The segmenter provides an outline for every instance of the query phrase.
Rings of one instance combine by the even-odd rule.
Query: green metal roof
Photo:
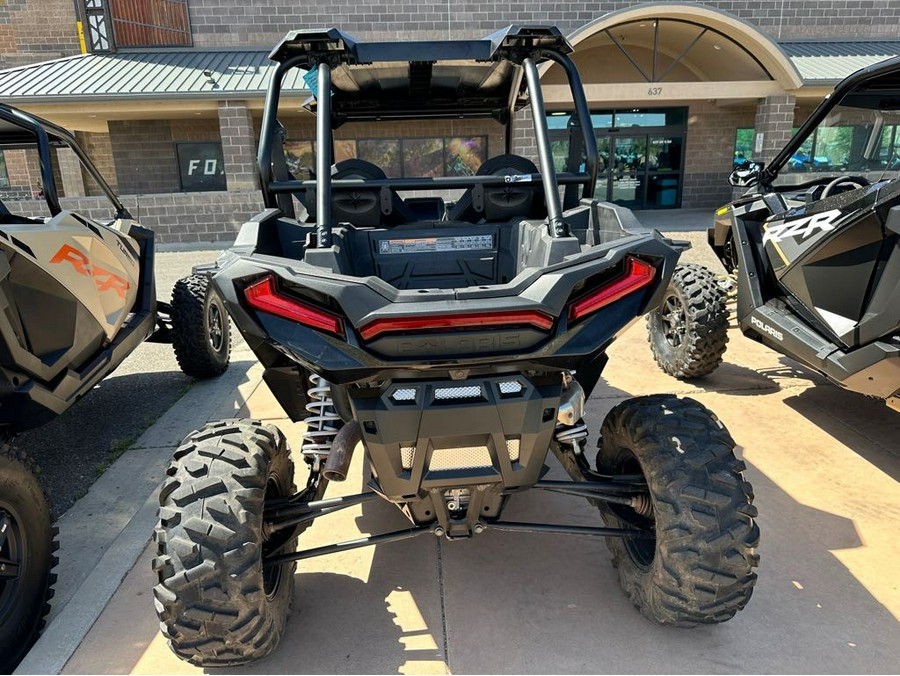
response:
[[[267,50],[232,50],[224,51],[171,50],[155,52],[126,52],[114,54],[87,54],[12,68],[0,71],[0,99],[15,103],[30,102],[62,102],[67,100],[160,99],[259,97],[264,96],[271,74],[278,65],[268,59]],[[304,71],[294,70],[286,78],[283,89],[287,91],[307,92],[302,79]]]
[[[796,67],[804,81],[809,84],[830,83],[841,80],[863,67],[900,55],[900,41],[892,40],[877,41],[811,41],[781,42],[780,45]]]
[[[12,103],[47,103],[90,100],[117,100],[260,98],[264,96],[269,79],[277,64],[269,60],[267,50],[176,50],[81,55],[8,69],[0,71],[0,99]],[[831,84],[863,67],[900,54],[900,40],[878,41],[787,41],[780,44],[807,84]],[[302,78],[305,71],[295,69],[289,73],[283,87],[285,93],[309,94]]]

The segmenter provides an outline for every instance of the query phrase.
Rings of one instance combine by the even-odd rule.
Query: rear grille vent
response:
[[[432,454],[432,458],[429,469],[437,470],[464,469],[486,467],[491,467],[492,463],[489,449],[485,446],[470,446],[457,448],[435,449]],[[412,469],[415,456],[416,446],[411,443],[400,446],[401,467],[408,471]],[[518,462],[520,455],[520,438],[506,438],[506,449],[510,462]]]
[[[429,469],[434,471],[491,467],[492,463],[489,451],[486,446],[472,446],[468,447],[441,449],[434,449]]]
[[[516,462],[519,460],[520,450],[520,440],[517,438],[507,438],[506,441],[508,456],[511,462]]]
[[[411,470],[413,465],[413,460],[415,452],[415,446],[400,446],[401,461],[401,465],[404,470]]]
[[[417,392],[417,388],[402,388],[394,391],[390,396],[394,402],[414,402],[416,398]]]
[[[523,385],[517,381],[507,381],[499,383],[500,394],[504,396],[508,396],[520,394],[524,389]]]
[[[482,398],[482,390],[480,386],[462,386],[460,387],[445,387],[435,388],[434,393],[435,400],[445,401],[452,400],[468,400]]]

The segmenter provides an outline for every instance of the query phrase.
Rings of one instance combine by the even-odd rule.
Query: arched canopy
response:
[[[732,15],[699,4],[666,2],[645,4],[605,15],[575,31],[568,37],[578,53],[591,50],[612,48],[621,54],[631,68],[624,69],[623,76],[652,82],[695,81],[722,81],[772,79],[786,90],[800,88],[802,79],[788,57],[772,39],[754,27]],[[612,68],[605,68],[609,75],[616,77]]]
[[[666,2],[645,4],[605,15],[575,31],[568,37],[575,50],[573,56],[584,81],[589,100],[643,99],[647,96],[659,96],[661,100],[681,98],[754,98],[799,89],[802,79],[791,61],[776,43],[762,32],[732,15],[697,4]],[[551,102],[562,92],[563,75],[556,67],[550,67],[542,79],[550,91]]]

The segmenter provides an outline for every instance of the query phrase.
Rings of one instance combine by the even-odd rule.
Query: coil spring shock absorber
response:
[[[340,419],[334,407],[329,383],[320,376],[310,373],[309,378],[310,386],[307,391],[308,402],[305,407],[309,414],[305,419],[306,429],[303,435],[301,450],[307,460],[317,467],[328,455],[331,449],[332,443],[339,429],[337,423]]]

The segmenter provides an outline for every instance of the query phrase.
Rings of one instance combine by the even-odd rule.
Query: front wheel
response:
[[[11,674],[39,636],[49,610],[56,576],[52,571],[58,560],[54,552],[58,547],[57,530],[54,526],[49,502],[37,479],[34,469],[24,458],[8,445],[4,443],[0,449],[0,673]]]
[[[728,340],[727,290],[722,286],[714,273],[703,266],[695,264],[686,264],[677,266],[660,307],[647,315],[648,339],[655,361],[666,373],[680,379],[689,379],[703,377],[713,372],[721,362]]]
[[[284,435],[276,427],[249,420],[230,420],[211,424],[187,437],[177,450],[160,495],[159,523],[154,532],[158,550],[153,564],[159,578],[153,592],[161,629],[175,655],[195,665],[208,667],[243,665],[266,656],[274,650],[282,636],[293,592],[294,562],[265,566],[265,557],[296,551],[297,537],[289,530],[266,534],[262,523],[267,502],[294,495],[293,465]]]
[[[230,352],[230,324],[224,304],[206,275],[192,275],[177,282],[173,290],[171,311],[173,347],[179,366],[186,375],[201,379],[211,378],[222,374],[228,367]]]
[[[751,485],[743,478],[744,463],[735,457],[733,438],[710,410],[693,400],[664,394],[627,400],[610,411],[602,425],[600,448],[597,458],[598,473],[617,475],[642,475],[646,482],[648,501],[639,501],[639,508],[608,503],[601,506],[602,519],[611,527],[644,529],[650,536],[639,538],[612,538],[608,540],[624,591],[644,616],[659,624],[686,626],[724,622],[734,616],[749,601],[756,579],[759,535]]]

